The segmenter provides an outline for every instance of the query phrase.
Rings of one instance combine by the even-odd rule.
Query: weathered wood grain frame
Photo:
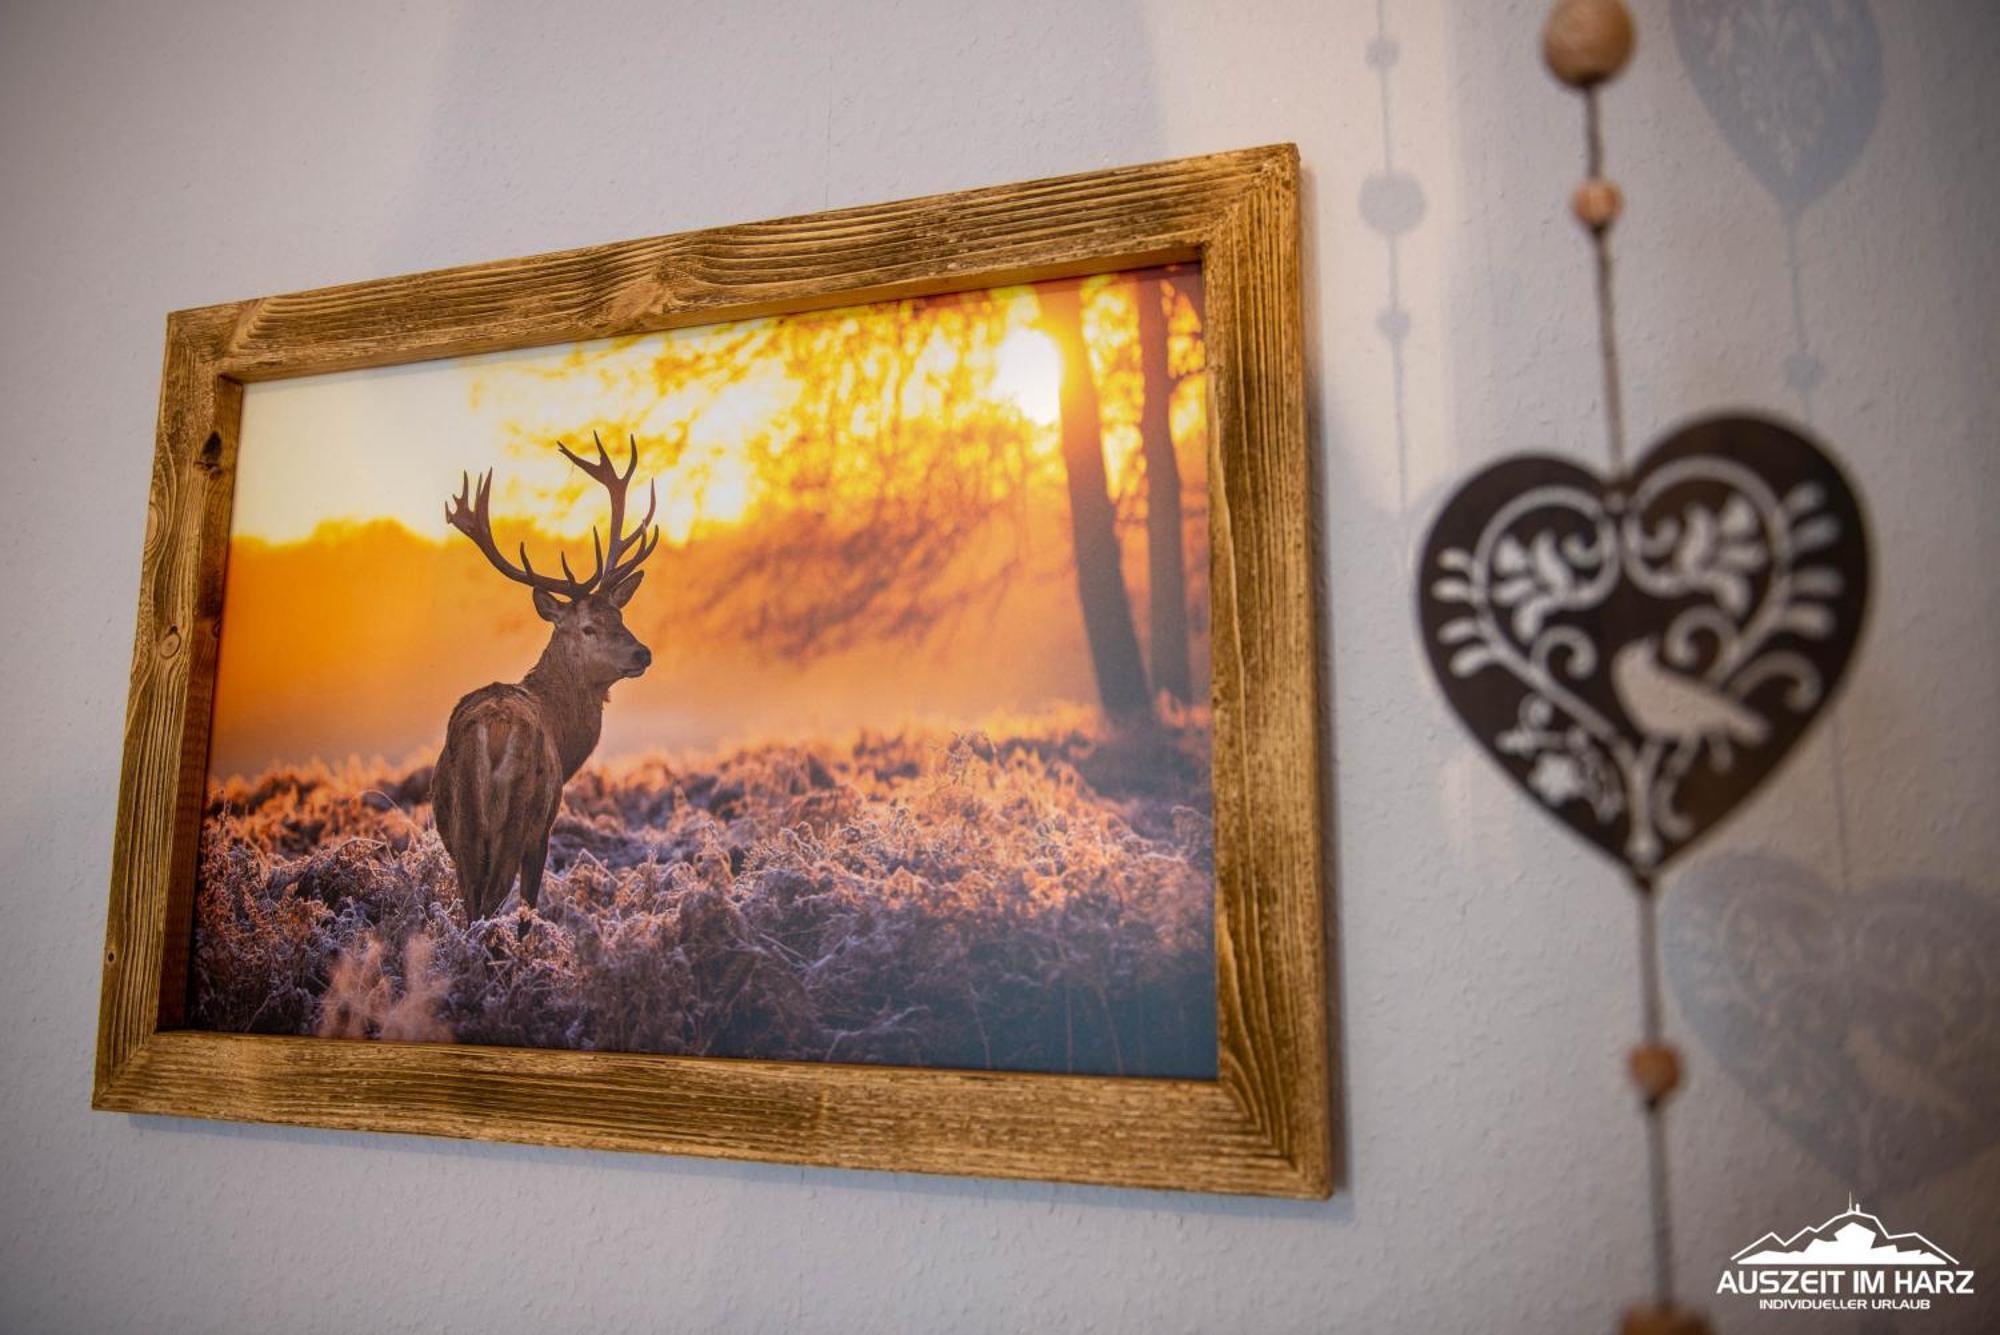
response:
[[[93,1105],[101,1109],[856,1167],[1311,1197],[1331,1190],[1314,561],[1302,367],[1297,150],[1286,145],[564,252],[177,312],[169,317],[110,887]],[[1216,1081],[1056,1076],[219,1034],[183,1029],[194,870],[244,382],[646,332],[739,317],[1193,259],[1205,267],[1209,383],[1219,1059]]]

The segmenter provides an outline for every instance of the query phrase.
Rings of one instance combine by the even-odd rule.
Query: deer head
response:
[[[462,474],[461,492],[446,508],[446,522],[469,537],[498,573],[531,589],[536,612],[554,628],[542,662],[567,678],[602,691],[621,678],[640,676],[651,663],[652,654],[624,624],[622,612],[644,578],[640,567],[658,546],[659,532],[654,524],[656,490],[650,481],[647,513],[630,534],[624,528],[627,488],[639,462],[635,438],[631,440],[631,460],[621,473],[594,432],[598,458],[592,463],[557,443],[557,449],[577,467],[607,490],[610,504],[609,543],[601,543],[596,526],[592,531],[595,570],[585,579],[576,578],[565,556],[560,556],[561,576],[535,572],[523,542],[518,566],[501,553],[492,535],[489,508],[492,473],[489,469],[473,488],[468,474]]]

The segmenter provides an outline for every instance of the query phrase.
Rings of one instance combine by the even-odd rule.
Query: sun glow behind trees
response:
[[[1002,341],[996,352],[996,366],[991,388],[997,396],[1010,400],[1027,420],[1043,427],[1052,426],[1058,419],[1061,365],[1059,352],[1051,340],[1038,330],[1022,328],[1011,331]]]
[[[621,455],[629,436],[641,449],[640,477],[657,479],[664,551],[627,617],[661,657],[652,675],[622,686],[611,727],[627,751],[817,722],[857,726],[913,712],[958,716],[1092,698],[1091,664],[1077,610],[1062,427],[1063,357],[1035,288],[1019,287],[812,312],[626,339],[251,386],[246,403],[216,718],[217,769],[354,751],[395,755],[436,742],[452,697],[492,676],[517,677],[539,650],[540,630],[519,591],[487,575],[441,517],[461,471],[494,470],[495,530],[504,546],[526,540],[539,566],[553,567],[559,550],[588,569],[591,525],[603,522],[601,493],[556,454],[555,439],[587,451],[594,431]],[[1198,274],[1156,270],[1072,280],[1098,404],[1105,487],[1115,518],[1119,567],[1136,610],[1149,598],[1139,300],[1160,302],[1166,339],[1169,451],[1179,461],[1188,594],[1198,657],[1206,664],[1206,448]]]

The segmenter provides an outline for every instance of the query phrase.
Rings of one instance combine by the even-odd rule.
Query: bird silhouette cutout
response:
[[[1618,701],[1629,718],[1647,734],[1680,741],[1725,740],[1752,747],[1762,743],[1770,733],[1769,722],[1702,679],[1674,671],[1659,660],[1657,637],[1645,637],[1623,645],[1612,658],[1611,679]]]

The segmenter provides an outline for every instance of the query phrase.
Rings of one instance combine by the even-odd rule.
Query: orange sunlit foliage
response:
[[[495,534],[506,551],[522,540],[545,569],[562,549],[589,568],[589,525],[603,522],[603,493],[554,455],[554,439],[587,449],[594,430],[622,457],[629,435],[640,449],[639,479],[656,479],[664,541],[626,618],[656,655],[651,672],[617,687],[599,754],[612,755],[802,730],[839,730],[921,717],[944,721],[1093,700],[1092,665],[1077,607],[1057,393],[1061,356],[1044,330],[1035,287],[889,302],[556,350],[492,365],[440,365],[434,374],[458,376],[465,412],[496,419],[484,454],[434,446],[437,509],[466,470],[494,469]],[[217,778],[311,757],[402,756],[435,746],[453,702],[479,684],[520,677],[547,639],[525,591],[495,575],[466,540],[441,528],[421,533],[367,503],[365,473],[356,500],[322,497],[324,511],[305,539],[267,541],[280,527],[240,501],[229,571],[210,763]],[[1201,696],[1207,679],[1207,468],[1199,273],[1150,270],[1075,280],[1098,398],[1106,480],[1117,516],[1119,560],[1143,642],[1148,589],[1138,301],[1162,302],[1169,339],[1171,450],[1179,469],[1191,644]],[[246,431],[242,452],[285,450],[286,440]]]

